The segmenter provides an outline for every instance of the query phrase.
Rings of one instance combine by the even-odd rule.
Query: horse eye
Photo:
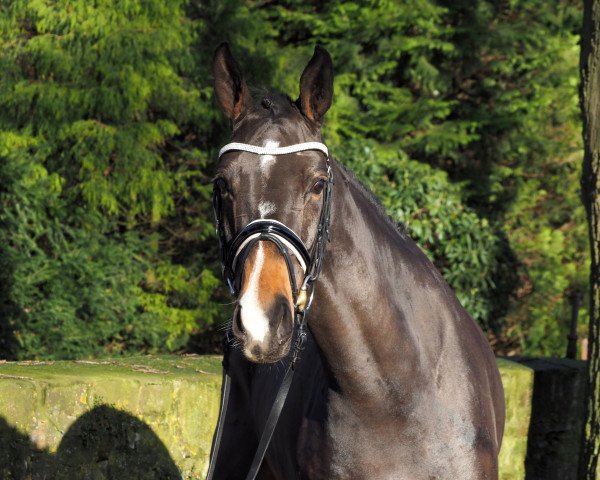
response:
[[[228,186],[226,181],[222,178],[217,178],[214,182],[214,189],[215,193],[219,193],[217,194],[223,195],[229,191]]]
[[[312,193],[319,195],[323,190],[325,185],[325,181],[324,179],[320,179],[313,185],[312,189]]]

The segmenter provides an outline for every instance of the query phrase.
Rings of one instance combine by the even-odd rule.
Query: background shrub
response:
[[[45,2],[19,0],[0,5],[0,358],[67,358],[198,348],[228,315],[230,300],[220,283],[210,201],[212,169],[217,149],[228,140],[228,126],[213,102],[210,68],[213,48],[225,39],[231,43],[257,93],[270,84],[296,97],[299,76],[317,42],[332,53],[336,71],[334,104],[327,116],[324,135],[333,153],[374,191],[393,220],[403,223],[443,273],[465,306],[484,328],[498,353],[562,355],[570,313],[568,295],[575,290],[586,292],[588,258],[584,214],[578,197],[581,153],[577,99],[578,34],[581,12],[578,2],[527,0],[509,2],[421,0],[362,2],[334,0],[323,2],[277,1],[266,4],[237,0],[197,2],[113,1],[91,4],[82,0]]]

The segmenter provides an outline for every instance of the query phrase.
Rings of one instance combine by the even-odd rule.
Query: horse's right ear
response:
[[[234,122],[239,119],[242,115],[252,104],[252,99],[245,81],[242,70],[233,56],[228,45],[225,41],[217,47],[214,54],[213,63],[214,88],[217,99],[225,115]]]

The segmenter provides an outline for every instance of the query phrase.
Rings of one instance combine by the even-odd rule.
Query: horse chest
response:
[[[297,457],[302,478],[317,480],[375,479],[381,480],[467,480],[489,478],[477,473],[473,461],[474,451],[470,448],[471,438],[451,438],[446,436],[448,425],[434,426],[430,418],[426,418],[426,413],[417,411],[407,417],[394,416],[382,411],[377,418],[372,412],[362,417],[342,402],[332,401],[329,406],[328,418],[324,424],[304,418],[298,436]]]
[[[397,443],[397,431],[399,427],[392,422],[372,422],[362,419],[343,403],[335,400],[329,402],[327,420],[319,421],[303,418],[298,437],[297,456],[301,478],[316,480],[334,479],[339,480],[351,479],[398,478],[396,465],[391,465],[389,459],[385,460]]]

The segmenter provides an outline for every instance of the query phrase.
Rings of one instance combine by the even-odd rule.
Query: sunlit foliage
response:
[[[394,221],[402,222],[443,273],[467,309],[487,331],[499,353],[562,354],[569,316],[568,294],[585,289],[587,257],[584,214],[579,201],[580,129],[577,107],[577,38],[581,13],[577,2],[388,0],[307,2],[298,0],[267,2],[234,0],[201,2],[141,0],[95,2],[18,0],[0,3],[0,357],[65,358],[144,351],[177,351],[227,317],[229,300],[220,283],[210,202],[212,169],[216,150],[228,139],[228,126],[212,99],[210,64],[215,46],[228,39],[258,95],[271,85],[297,97],[299,76],[317,42],[332,53],[336,71],[334,104],[327,116],[323,132],[336,158],[348,166],[372,189]]]

